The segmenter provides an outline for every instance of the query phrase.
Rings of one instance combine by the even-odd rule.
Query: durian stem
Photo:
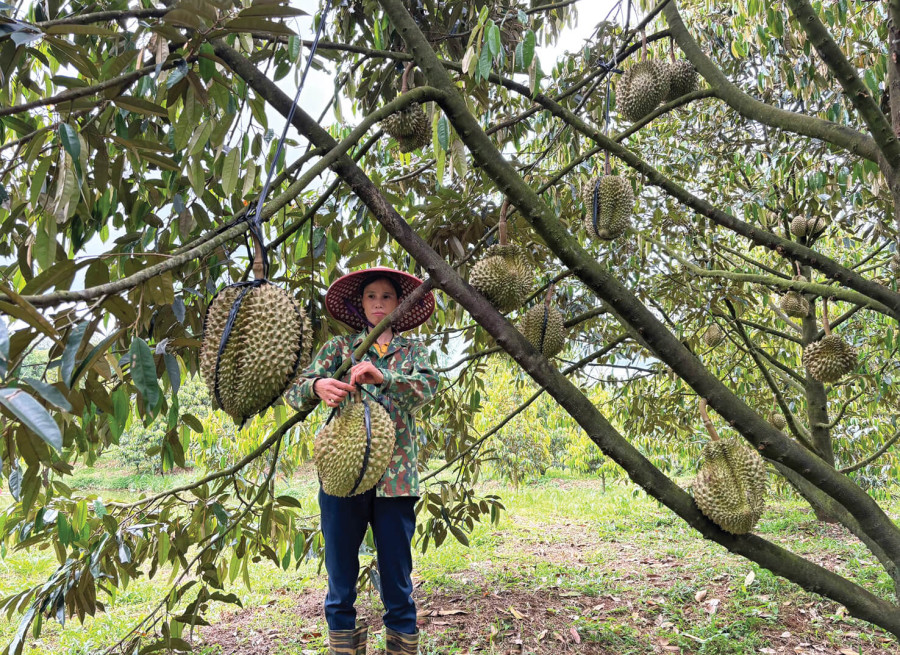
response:
[[[263,279],[266,275],[262,245],[256,235],[251,232],[251,236],[253,240],[255,253],[254,255],[253,268],[254,279]]]
[[[671,37],[669,40],[669,52],[671,61],[674,62],[676,61],[676,57],[674,49],[674,41]]]
[[[718,441],[720,438],[715,427],[708,414],[707,407],[707,402],[705,398],[700,398],[699,408],[702,420],[705,427],[710,436],[713,441]]]
[[[553,296],[555,292],[555,283],[551,283],[545,296],[544,303],[546,308],[549,308],[551,304]]]
[[[828,316],[828,297],[823,298],[823,314],[822,318],[823,322],[823,328],[826,336],[831,334],[831,328]]]
[[[609,152],[610,151],[606,151],[605,168],[605,175],[611,175],[612,173],[611,162],[611,158]]]
[[[415,65],[415,62],[409,62],[405,66],[401,81],[401,94],[406,93],[409,89],[409,75],[411,71]]]
[[[508,199],[505,199],[501,206],[499,222],[498,226],[499,242],[500,245],[507,245],[508,241],[507,240],[508,236],[507,229],[507,215],[509,207],[509,203]]]
[[[646,62],[648,48],[647,43],[646,32],[643,28],[641,31],[641,60]]]

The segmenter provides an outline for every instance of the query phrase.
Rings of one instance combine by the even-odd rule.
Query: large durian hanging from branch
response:
[[[389,414],[380,403],[368,399],[362,400],[356,392],[334,417],[317,434],[314,444],[314,459],[323,490],[327,494],[342,497],[364,493],[376,485],[387,470],[395,449],[395,425]]]
[[[210,392],[213,408],[222,408],[240,427],[250,417],[265,410],[282,395],[295,378],[297,371],[308,363],[312,345],[312,330],[304,310],[288,292],[266,279],[267,265],[262,244],[254,233],[256,252],[254,267],[255,280],[227,286],[216,295],[206,310],[200,356],[200,372]]]
[[[804,349],[802,357],[802,363],[809,375],[820,382],[827,383],[833,383],[856,368],[858,357],[856,349],[839,336],[831,332],[828,316],[827,299],[823,299],[823,327],[826,335],[818,341],[808,344]]]
[[[490,247],[486,250],[482,259],[473,266],[469,276],[469,283],[483,295],[499,311],[504,313],[519,308],[528,296],[534,284],[534,272],[521,246],[507,243],[507,214],[509,206],[508,201],[504,201],[500,211],[499,228],[499,243]]]
[[[828,225],[828,220],[820,216],[809,217],[803,216],[797,216],[791,221],[790,228],[790,232],[796,237],[801,238],[805,237],[810,238],[815,238],[821,235]]]
[[[519,329],[532,346],[548,358],[552,357],[562,351],[566,342],[567,332],[562,314],[552,303],[555,286],[551,284],[543,303],[536,304],[525,313],[520,320]]]
[[[705,426],[711,438],[701,452],[701,466],[692,484],[693,493],[696,504],[705,515],[722,529],[733,534],[745,534],[751,531],[763,513],[766,490],[766,475],[765,462],[756,450],[752,449],[741,438],[720,439],[707,413],[705,399],[700,400],[700,412]]]
[[[584,222],[585,229],[591,238],[607,241],[620,237],[630,226],[634,208],[634,194],[629,178],[611,174],[611,164],[607,153],[605,168],[605,174],[588,180],[582,187],[582,198],[586,211]]]
[[[404,153],[411,152],[428,144],[431,139],[431,131],[428,119],[420,103],[413,103],[394,113],[385,118],[380,124],[387,133],[397,141],[400,151]],[[414,64],[408,63],[404,70],[401,85],[401,93],[407,93],[409,86],[409,74]]]
[[[715,348],[716,347],[725,341],[726,335],[722,328],[717,323],[713,322],[709,326],[703,335],[703,340],[706,345],[711,348]]]
[[[810,308],[810,303],[799,291],[793,290],[789,290],[780,298],[779,303],[780,308],[786,315],[796,318],[804,318],[808,316]],[[793,277],[793,281],[804,282],[809,282],[805,276],[798,274]]]

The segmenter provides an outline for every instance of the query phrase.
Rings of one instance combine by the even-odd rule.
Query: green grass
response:
[[[485,653],[505,653],[504,635],[515,633],[544,644],[573,627],[584,642],[621,655],[651,653],[660,639],[684,652],[718,655],[749,654],[774,645],[770,636],[784,631],[785,612],[807,606],[817,609],[807,639],[847,648],[847,633],[857,633],[855,643],[887,653],[897,644],[883,642],[884,634],[861,622],[837,616],[837,605],[810,594],[712,543],[703,540],[655,500],[629,486],[609,485],[604,495],[595,480],[555,473],[540,481],[511,490],[489,481],[481,491],[500,493],[507,508],[499,526],[478,523],[465,547],[450,537],[443,547],[414,553],[419,598],[437,595],[460,597],[475,603],[492,593],[519,603],[530,593],[558,604],[524,622],[498,612],[479,634],[460,637],[459,625],[430,625],[422,644],[422,653],[465,653],[477,645]],[[241,628],[282,634],[277,652],[286,655],[325,651],[324,620],[317,612],[300,621],[294,609],[297,598],[311,591],[321,596],[326,581],[315,560],[284,571],[264,561],[251,565],[252,590],[238,584],[225,589],[237,593],[246,609]],[[887,597],[894,593],[889,578],[862,545],[831,527],[818,524],[808,509],[796,499],[783,498],[770,505],[756,532],[800,553],[838,563],[840,573]],[[153,580],[138,578],[111,598],[101,595],[107,610],[85,620],[69,619],[64,627],[45,621],[40,638],[27,638],[25,653],[65,652],[75,655],[93,655],[118,639],[157,603],[168,588],[170,570],[161,570]],[[67,483],[112,500],[126,500],[190,481],[199,473],[190,471],[168,476],[137,475],[107,465],[78,471]],[[30,585],[41,584],[57,565],[50,551],[10,552],[0,563],[0,595],[8,596]],[[297,496],[308,515],[316,512],[316,479],[309,475],[278,483],[276,493]],[[207,618],[214,623],[224,619],[235,607],[212,604]],[[0,639],[6,643],[15,631],[18,614],[10,622],[0,621]],[[217,655],[221,649],[207,645],[203,655]],[[381,607],[375,593],[372,608],[377,614]],[[719,600],[713,612],[708,609],[711,599]],[[897,504],[885,508],[896,515]]]

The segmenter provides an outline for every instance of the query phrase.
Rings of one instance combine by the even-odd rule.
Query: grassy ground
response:
[[[500,492],[508,509],[499,526],[478,525],[467,548],[454,541],[415,557],[416,598],[419,605],[423,653],[614,653],[618,655],[661,653],[736,654],[811,653],[898,653],[900,646],[885,633],[846,616],[841,606],[811,594],[702,539],[660,505],[632,487],[610,486],[604,494],[597,480],[556,475],[515,490],[488,481],[483,491]],[[213,625],[194,633],[197,650],[205,655],[255,654],[306,655],[325,653],[325,627],[321,609],[326,581],[313,561],[285,572],[264,561],[252,566],[250,591],[240,584],[228,590],[239,594],[245,609],[212,606]],[[771,503],[756,532],[888,596],[891,591],[889,580],[866,550],[841,528],[817,523],[802,503],[782,498]],[[106,600],[107,610],[84,622],[46,623],[40,637],[28,639],[25,653],[93,654],[125,633],[158,600],[167,588],[167,570],[150,580],[140,579]],[[159,490],[191,479],[191,472],[169,477],[133,476],[111,467],[77,472],[73,486],[98,490],[108,499],[134,498],[140,490]],[[25,551],[0,559],[0,595],[6,596],[45,579],[55,567],[55,557],[44,551]],[[298,496],[310,515],[316,511],[314,474],[309,469],[277,490]],[[381,644],[379,600],[374,592],[363,592],[357,606],[373,627],[370,652]],[[15,630],[17,616],[10,622],[0,621],[0,639],[8,639]],[[895,517],[900,504],[887,507]]]

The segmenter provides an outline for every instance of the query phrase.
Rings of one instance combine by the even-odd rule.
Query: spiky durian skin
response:
[[[561,312],[553,306],[547,307],[542,303],[531,307],[522,317],[520,321],[519,329],[532,346],[541,352],[545,357],[550,358],[561,352],[565,345],[567,332]]]
[[[327,494],[343,497],[364,493],[376,485],[385,473],[395,450],[395,426],[388,413],[378,402],[367,401],[370,411],[371,445],[365,471],[359,484],[354,492],[353,487],[360,475],[365,457],[367,437],[365,425],[365,408],[363,402],[354,400],[343,406],[339,413],[319,431],[314,443],[314,458],[323,489]]]
[[[797,216],[791,221],[790,228],[790,233],[797,237],[806,237],[808,232],[807,223],[807,218],[803,216]]]
[[[709,347],[714,348],[721,344],[725,339],[725,333],[718,324],[712,323],[705,332],[703,336],[704,343]]]
[[[665,62],[651,61],[641,61],[628,68],[623,74],[616,89],[617,104],[619,111],[625,119],[634,122],[643,118],[649,114],[662,102],[669,92],[669,85]]]
[[[802,364],[813,378],[824,383],[833,383],[856,368],[857,362],[857,351],[839,336],[831,333],[818,341],[809,344],[805,347],[802,358]]]
[[[791,290],[785,293],[781,298],[779,302],[780,307],[784,313],[791,317],[800,318],[806,317],[809,313],[810,306],[808,300],[803,297],[799,292]]]
[[[690,62],[686,60],[678,60],[666,64],[666,71],[669,82],[669,89],[668,94],[664,97],[664,102],[670,102],[698,89],[698,75],[696,70]]]
[[[426,145],[431,139],[431,132],[426,114],[420,104],[412,104],[400,111],[390,115],[381,122],[383,129],[398,142],[401,152],[410,152]]]
[[[692,486],[696,504],[707,517],[725,531],[735,534],[745,534],[751,531],[763,513],[766,488],[766,476],[765,463],[759,454],[739,440],[733,439],[711,441],[706,444],[701,455],[702,464]]]
[[[233,304],[241,289],[229,286],[218,294],[207,311],[200,357],[201,372],[209,389],[214,407],[218,407],[221,398],[221,408],[239,423],[264,410],[282,395],[298,370],[308,364],[312,335],[311,328],[303,310],[287,292],[276,285],[267,282],[246,291],[242,300],[225,349],[219,359],[218,351],[225,325]],[[218,380],[219,398],[215,394],[217,357],[219,370]]]
[[[823,217],[810,217],[807,219],[806,232],[807,236],[818,237],[827,228],[828,220]]]
[[[615,175],[604,175],[587,181],[582,188],[582,199],[587,210],[584,221],[586,231],[593,239],[611,240],[621,236],[630,225],[634,207],[634,194],[630,181],[626,177]],[[594,222],[594,192],[596,187],[597,193],[597,215],[596,228]]]
[[[486,297],[498,311],[507,312],[520,307],[530,292],[533,285],[534,273],[521,248],[515,244],[490,246],[485,252],[485,256],[473,266],[469,278],[470,284]]]
[[[776,412],[772,412],[769,414],[768,421],[769,423],[779,430],[783,430],[786,426],[786,420],[784,416]]]

